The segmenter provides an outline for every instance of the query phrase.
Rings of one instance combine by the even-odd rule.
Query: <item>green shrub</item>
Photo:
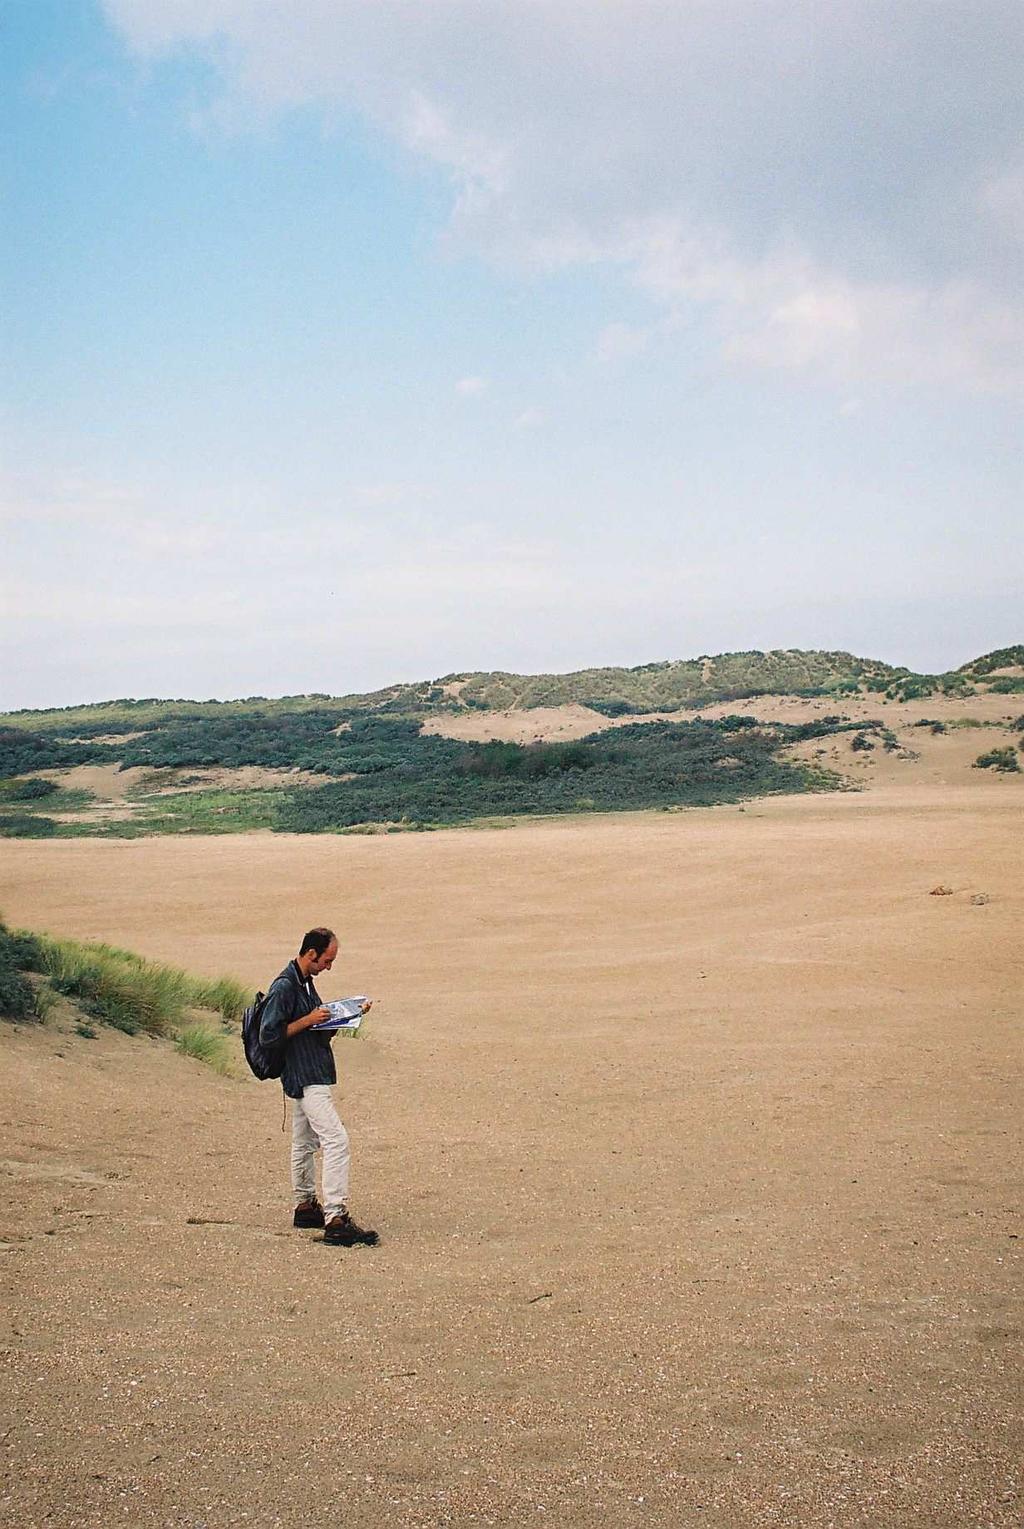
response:
[[[1010,747],[998,749],[993,749],[979,756],[974,763],[974,768],[990,768],[1000,772],[1021,773],[1021,767],[1016,752]]]
[[[23,728],[0,725],[0,777],[21,776],[32,770],[67,767],[78,764],[95,762],[98,757],[110,757],[108,751],[90,745],[78,746]]]
[[[11,838],[44,838],[54,836],[57,831],[57,824],[53,819],[43,816],[16,812],[0,814],[0,836]]]
[[[57,792],[57,784],[52,780],[40,778],[28,778],[24,779],[16,779],[6,783],[2,794],[4,799],[16,802],[24,802],[42,799]]]
[[[35,989],[25,974],[11,965],[0,963],[0,1017],[12,1021],[34,1021],[40,1019]]]
[[[31,937],[13,933],[0,921],[0,1017],[13,1021],[34,1021],[43,1018],[49,994],[42,998],[24,972],[33,969],[36,952],[35,944]]]
[[[0,921],[0,963],[9,965],[23,971],[40,971],[40,945],[37,938],[23,931],[11,931]]]

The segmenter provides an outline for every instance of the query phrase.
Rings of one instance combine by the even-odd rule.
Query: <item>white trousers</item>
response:
[[[348,1134],[337,1113],[330,1085],[306,1085],[301,1099],[292,1099],[292,1144],[291,1163],[292,1185],[296,1204],[316,1197],[316,1180],[315,1151],[322,1149],[322,1201],[326,1221],[343,1214],[348,1198],[350,1152]]]

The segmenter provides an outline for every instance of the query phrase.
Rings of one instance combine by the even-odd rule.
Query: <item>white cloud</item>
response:
[[[171,503],[149,508],[144,491],[121,485],[97,482],[72,474],[0,478],[0,522],[13,534],[55,538],[55,551],[63,538],[82,538],[119,556],[132,553],[188,559],[213,553],[227,543],[228,531],[206,515],[185,511]]]
[[[1016,165],[996,173],[983,184],[980,199],[982,209],[989,214],[999,227],[1016,241],[1024,244],[1024,166]]]
[[[477,396],[486,391],[487,385],[486,380],[480,376],[467,376],[460,379],[456,384],[455,389],[457,393],[463,396]]]
[[[608,363],[641,355],[648,347],[651,339],[650,328],[641,328],[621,322],[614,322],[605,326],[599,335],[595,349],[596,359],[602,363]]]
[[[619,255],[632,266],[637,282],[667,305],[680,322],[698,305],[712,314],[725,360],[740,367],[808,373],[840,385],[856,380],[1014,392],[1024,386],[1024,303],[1010,301],[976,281],[961,279],[932,284],[853,280],[792,246],[757,261],[741,261],[725,251],[721,239],[696,239],[674,220],[664,219],[630,229]]]
[[[1024,306],[1002,255],[972,230],[979,186],[983,207],[1009,230],[1024,227],[1020,165],[1001,163],[1015,121],[1020,124],[1024,37],[1019,0],[977,0],[967,9],[908,0],[881,25],[873,0],[823,8],[817,0],[716,0],[714,7],[685,0],[608,0],[596,7],[569,0],[432,0],[302,0],[104,0],[109,17],[142,54],[190,45],[217,59],[234,119],[309,102],[362,114],[451,177],[450,242],[502,263],[545,269],[597,263],[620,267],[680,316],[712,322],[726,360],[752,368],[785,369],[833,380],[856,376],[980,389],[1018,387],[1021,373],[1011,354],[1019,342]],[[597,347],[604,360],[624,353],[638,336],[610,324]]]

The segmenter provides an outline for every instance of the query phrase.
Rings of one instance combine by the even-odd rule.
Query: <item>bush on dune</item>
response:
[[[999,772],[1020,773],[1021,767],[1016,754],[1011,747],[994,749],[979,755],[974,764],[974,768],[990,768]]]
[[[40,800],[53,795],[59,790],[54,780],[37,777],[19,778],[4,783],[6,788],[3,794],[7,800],[14,802],[23,802]]]
[[[13,1021],[35,1021],[42,1018],[42,1009],[37,992],[25,972],[32,969],[36,953],[35,942],[29,937],[12,933],[0,922],[0,1017]]]
[[[0,836],[12,838],[42,838],[55,836],[58,826],[53,818],[27,813],[11,812],[0,815]]]

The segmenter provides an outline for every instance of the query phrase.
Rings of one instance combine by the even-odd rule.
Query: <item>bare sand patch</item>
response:
[[[125,733],[116,733],[86,737],[73,737],[67,740],[69,743],[86,744],[119,745],[138,739],[146,735],[145,730],[138,730]]]
[[[38,777],[53,780],[60,788],[87,791],[101,802],[121,803],[153,772],[147,767],[131,767],[122,771],[117,764],[85,764],[62,770],[51,769],[34,772]]]
[[[544,707],[458,714],[443,713],[429,718],[422,726],[423,734],[449,737],[471,742],[498,740],[523,744],[542,741],[565,741],[585,736],[608,725],[610,721],[599,713],[581,705],[572,704],[556,707]]]
[[[940,1529],[1020,1523],[1022,1289],[1020,927],[1024,911],[1021,795],[975,776],[957,788],[893,783],[863,794],[766,800],[717,809],[519,824],[513,831],[403,836],[7,841],[0,864],[0,905],[10,922],[122,944],[197,970],[266,985],[305,926],[329,918],[342,933],[342,957],[325,992],[368,991],[379,999],[367,1038],[338,1044],[343,1112],[354,1142],[354,1210],[383,1233],[378,1251],[339,1252],[290,1229],[279,1093],[273,1086],[228,1082],[148,1040],[0,1030],[6,1309],[8,1509],[17,1523],[332,1526],[339,1516],[368,1529],[494,1523],[875,1529]]]
[[[297,768],[276,768],[257,766],[217,767],[185,767],[172,771],[160,771],[160,783],[151,794],[162,795],[213,790],[255,790],[279,788],[291,788],[302,785],[318,786],[333,781],[355,778],[350,774],[330,777]]]
[[[33,772],[40,777],[54,780],[61,788],[88,791],[96,800],[78,811],[51,814],[58,822],[125,821],[144,814],[152,800],[168,796],[215,790],[240,791],[324,785],[329,777],[297,769],[278,769],[254,766],[234,767],[193,767],[169,768],[134,766],[122,770],[116,765],[94,765],[77,766],[66,770],[46,770]],[[334,781],[353,779],[353,774],[330,777]]]

